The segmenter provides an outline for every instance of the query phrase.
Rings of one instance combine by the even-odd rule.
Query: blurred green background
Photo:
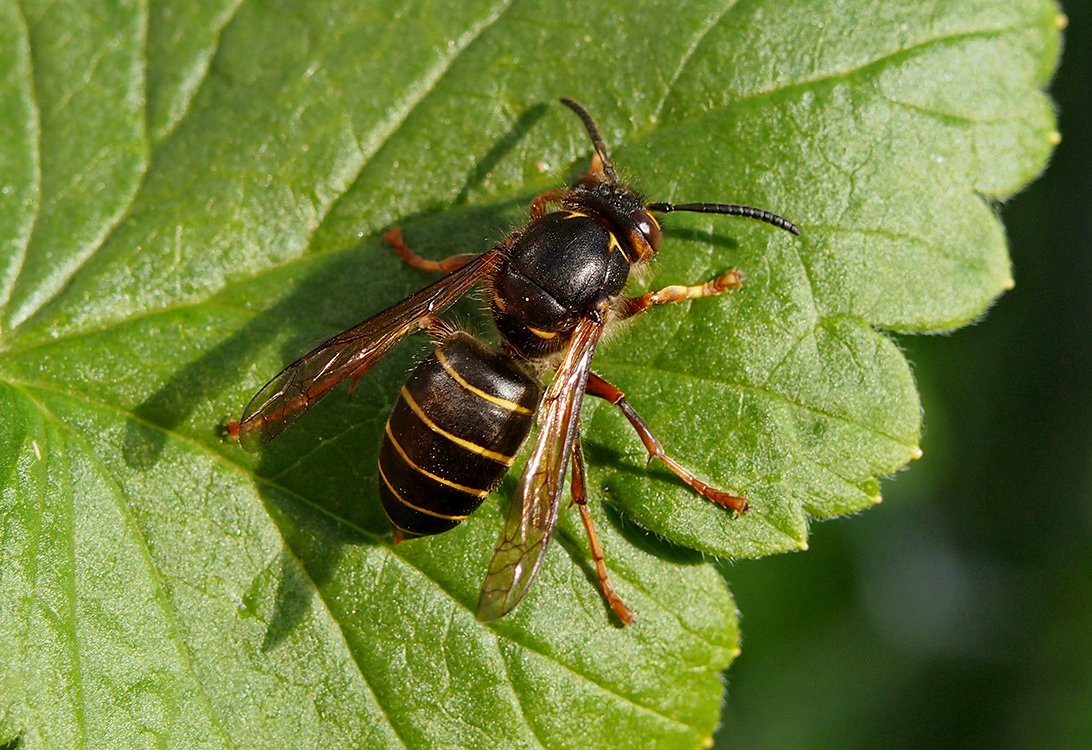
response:
[[[1009,232],[1016,284],[977,325],[945,336],[899,338],[917,374],[925,412],[924,458],[884,485],[884,503],[856,517],[814,525],[809,552],[724,565],[742,615],[743,653],[727,674],[728,698],[716,746],[739,748],[1011,747],[1030,748],[1092,748],[1092,129],[1092,4],[1082,0],[1065,8],[1070,20],[1062,64],[1052,89],[1059,109],[1062,141],[1046,174],[1000,209]]]

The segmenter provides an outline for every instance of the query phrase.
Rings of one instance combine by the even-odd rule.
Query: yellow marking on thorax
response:
[[[466,390],[487,401],[495,404],[507,410],[529,415],[533,413],[530,409],[517,403],[489,393],[473,385],[467,381],[455,370],[441,350],[437,349],[435,353],[443,369]]]
[[[470,495],[478,497],[483,497],[488,494],[488,490],[472,488],[452,481],[439,476],[421,467],[411,459],[400,445],[392,432],[389,421],[386,426],[386,435],[397,452],[406,463],[413,469],[423,475],[441,484]]]
[[[448,432],[436,424],[426,415],[405,386],[402,387],[401,396],[410,408],[429,429],[456,444],[473,452],[504,464],[507,466],[514,462],[515,456],[507,456],[488,449]]]
[[[383,471],[381,462],[379,465],[379,472],[382,479],[387,487],[395,497],[399,501],[411,509],[424,514],[444,520],[460,522],[465,520],[470,516],[464,515],[445,515],[413,504],[406,500],[393,486]]]
[[[582,217],[586,218],[587,214],[577,211],[569,210],[564,218],[564,219],[569,220]]]

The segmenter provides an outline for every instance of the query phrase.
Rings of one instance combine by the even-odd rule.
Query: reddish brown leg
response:
[[[749,508],[745,499],[711,486],[699,479],[691,472],[665,453],[660,442],[652,433],[649,427],[630,405],[623,392],[596,374],[591,373],[587,382],[587,393],[606,400],[619,408],[638,434],[649,453],[650,460],[658,459],[687,484],[706,499],[740,513],[744,512]]]
[[[742,275],[738,270],[733,269],[721,276],[701,284],[687,286],[679,285],[672,285],[657,291],[649,292],[638,297],[633,297],[626,300],[623,312],[623,317],[630,317],[640,313],[655,305],[673,303],[687,300],[720,295],[725,292],[740,287],[742,282]]]
[[[471,253],[457,254],[441,260],[435,261],[422,258],[412,251],[405,242],[399,227],[393,227],[383,234],[384,239],[388,242],[403,261],[413,267],[428,271],[448,273],[462,267],[478,256]]]
[[[603,595],[624,626],[632,624],[636,618],[636,614],[624,604],[613,588],[609,580],[602,548],[598,538],[590,512],[587,507],[586,488],[586,472],[582,447],[579,434],[577,434],[572,451],[572,474],[571,491],[573,503],[578,506],[589,541],[591,552],[596,568],[598,579]]]
[[[570,194],[570,189],[566,188],[561,188],[548,191],[538,195],[532,201],[530,205],[530,217],[532,221],[543,218],[547,212],[546,208],[548,203],[562,200]]]

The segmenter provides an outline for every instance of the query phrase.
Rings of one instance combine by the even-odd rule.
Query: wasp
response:
[[[621,391],[590,369],[597,346],[611,328],[658,305],[720,295],[741,285],[741,274],[734,270],[698,285],[673,285],[635,297],[623,294],[630,274],[651,262],[662,244],[662,231],[655,215],[681,211],[748,217],[799,235],[797,225],[768,211],[743,205],[714,203],[647,203],[618,177],[597,126],[584,107],[568,98],[560,101],[580,118],[594,148],[589,167],[571,186],[543,192],[530,202],[530,221],[482,254],[460,254],[435,262],[418,257],[406,244],[397,228],[384,235],[403,260],[416,268],[446,273],[441,279],[354,327],[327,340],[286,367],[254,395],[239,420],[226,423],[226,432],[251,452],[273,439],[343,380],[351,379],[350,390],[401,338],[424,329],[435,343],[434,350],[413,369],[387,422],[379,454],[378,491],[396,541],[448,531],[467,518],[503,478],[537,424],[537,432],[482,586],[477,613],[482,620],[499,619],[525,597],[541,566],[558,517],[566,477],[571,470],[570,494],[585,527],[603,597],[624,625],[636,618],[612,587],[587,502],[585,464],[580,435],[580,410],[585,394],[604,399],[619,408],[649,452],[702,497],[741,514],[748,508],[744,497],[710,486],[670,456]],[[500,345],[492,347],[440,319],[441,313],[477,285],[485,289]],[[552,368],[553,377],[543,389],[542,376]]]

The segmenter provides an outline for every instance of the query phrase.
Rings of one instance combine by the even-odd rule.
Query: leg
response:
[[[539,219],[546,215],[546,207],[548,203],[562,200],[570,195],[571,190],[567,188],[561,188],[548,191],[538,195],[533,199],[530,205],[530,217],[532,221]]]
[[[478,256],[471,253],[453,255],[439,261],[435,261],[422,258],[415,253],[406,245],[399,227],[393,227],[384,233],[384,239],[395,251],[404,262],[413,267],[428,271],[437,271],[448,273],[462,267]]]
[[[665,453],[661,444],[646,424],[630,405],[623,392],[594,373],[591,373],[587,382],[587,393],[605,400],[619,407],[623,414],[635,429],[645,446],[651,460],[658,459],[689,486],[706,499],[740,513],[745,512],[748,507],[745,499],[722,490],[712,487],[699,479],[691,472]]]
[[[596,568],[598,580],[604,596],[612,609],[624,625],[631,625],[637,616],[623,603],[610,584],[603,553],[586,501],[586,474],[582,446],[578,432],[572,451],[572,475],[571,490],[573,503],[578,506],[589,541],[591,552]]]
[[[623,311],[623,317],[630,317],[640,313],[655,305],[673,303],[689,299],[694,299],[719,295],[725,292],[739,287],[742,283],[742,274],[734,268],[721,276],[701,284],[688,286],[676,285],[668,286],[663,289],[627,299]]]

